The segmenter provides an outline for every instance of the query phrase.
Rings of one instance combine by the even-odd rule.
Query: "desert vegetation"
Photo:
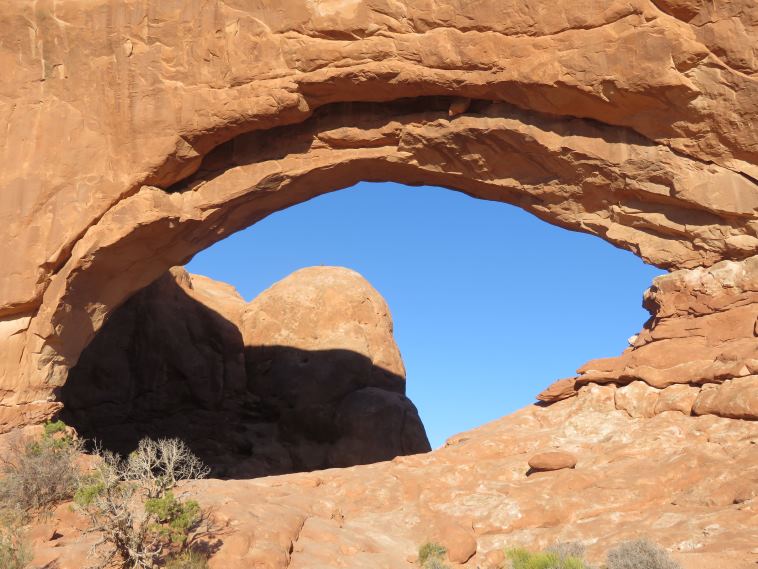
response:
[[[522,548],[517,548],[506,550],[506,556],[508,560],[504,569],[590,569],[585,563],[583,559],[583,551],[572,550],[564,545],[560,545],[545,552],[531,552]]]
[[[606,564],[607,569],[680,569],[680,565],[676,562],[672,560],[664,550],[651,542],[643,539],[622,543],[608,553]]]
[[[201,478],[207,475],[208,469],[189,450],[184,443],[176,439],[143,439],[136,450],[125,459],[106,451],[99,452],[99,461],[95,470],[76,493],[75,502],[90,519],[90,531],[97,532],[100,537],[93,550],[97,568],[106,567],[115,561],[130,569],[151,569],[160,560],[168,557],[174,567],[203,567],[202,555],[192,550],[191,537],[204,521],[205,517],[197,501],[175,497],[174,490],[180,481]]]
[[[95,467],[84,473],[80,461],[83,445],[60,420],[45,424],[42,434],[37,438],[17,437],[11,440],[0,462],[0,566],[4,569],[24,569],[31,561],[34,554],[24,538],[23,525],[51,511],[56,505],[73,499],[75,506],[89,521],[88,532],[98,534],[98,539],[91,552],[92,569],[117,566],[127,569],[151,569],[159,565],[169,569],[205,569],[209,555],[199,550],[195,540],[203,526],[208,524],[209,516],[197,502],[176,493],[181,481],[207,476],[208,468],[178,439],[142,440],[135,451],[125,458],[96,448]]]
[[[11,440],[7,451],[0,459],[1,476],[0,481],[0,500],[3,510],[19,512],[26,516],[41,512],[56,504],[71,498],[78,487],[81,472],[76,461],[82,450],[82,444],[67,433],[65,424],[58,421],[45,424],[42,437],[35,439],[19,436]]]
[[[543,551],[535,552],[521,547],[504,549],[505,560],[497,569],[680,569],[680,565],[671,559],[663,549],[645,539],[640,539],[622,543],[608,552],[605,563],[598,567],[590,565],[585,559],[583,544],[575,542],[565,542],[557,544]],[[447,550],[443,545],[433,542],[427,542],[419,548],[418,563],[424,569],[450,569],[445,562]]]
[[[448,565],[446,565],[444,561],[447,553],[447,549],[441,545],[435,542],[428,542],[419,547],[418,557],[421,567],[425,569],[449,569]]]
[[[2,519],[0,519],[0,566],[4,569],[25,569],[31,561],[33,556],[32,550],[25,539],[21,527],[21,523],[18,517],[8,512],[3,512]]]
[[[580,543],[572,542],[560,543],[542,552],[532,552],[522,548],[515,548],[506,550],[506,562],[502,569],[680,569],[680,565],[671,559],[663,549],[645,539],[640,539],[622,543],[608,552],[605,563],[598,567],[591,566],[584,558],[584,548]]]

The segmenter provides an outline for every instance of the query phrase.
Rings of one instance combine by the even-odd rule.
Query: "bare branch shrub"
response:
[[[33,440],[19,436],[11,440],[7,453],[0,458],[0,503],[4,508],[30,512],[49,510],[51,506],[71,498],[76,490],[81,475],[76,459],[82,451],[82,442],[65,434],[65,426],[62,422],[46,423],[44,435],[38,440]]]
[[[90,518],[91,531],[100,533],[100,539],[93,548],[93,554],[98,560],[95,568],[104,568],[118,559],[127,569],[150,569],[167,554],[181,555],[188,551],[189,538],[206,519],[196,501],[184,501],[175,497],[171,490],[182,480],[204,478],[209,471],[184,443],[175,439],[163,439],[156,441],[144,438],[139,445],[125,460],[107,451],[96,451],[101,459],[98,467],[86,484],[81,486],[75,497],[76,502]]]
[[[669,557],[665,551],[661,548],[647,540],[641,539],[640,540],[625,542],[608,552],[607,560],[606,564],[608,569],[680,569],[680,565]]]
[[[568,558],[584,559],[585,547],[579,542],[560,542],[546,549],[546,553],[551,553],[557,556],[560,560],[564,560]]]

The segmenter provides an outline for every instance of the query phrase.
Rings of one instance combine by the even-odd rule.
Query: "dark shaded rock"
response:
[[[178,437],[186,440],[195,452],[214,468],[214,476],[249,477],[368,463],[431,450],[415,406],[405,397],[404,368],[392,336],[392,324],[385,301],[356,272],[335,268],[319,268],[296,272],[248,305],[232,287],[176,268],[131,298],[111,318],[83,354],[60,394],[64,407],[61,417],[85,437],[100,440],[105,447],[126,454],[144,437]],[[310,298],[318,295],[317,306],[293,302],[293,297]],[[276,312],[280,317],[273,328],[269,319]],[[247,342],[239,329],[243,322]],[[360,308],[364,303],[379,310]]]

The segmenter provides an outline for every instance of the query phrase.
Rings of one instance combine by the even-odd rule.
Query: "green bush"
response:
[[[570,555],[566,555],[553,552],[531,552],[523,548],[513,548],[506,551],[506,555],[510,562],[512,569],[587,569],[585,563],[581,558]]]
[[[680,565],[669,557],[665,551],[654,544],[644,539],[625,542],[608,552],[606,564],[608,569],[680,569]]]
[[[427,542],[419,548],[419,562],[424,569],[447,569],[447,565],[443,562],[447,552],[446,548],[439,544],[432,542]]]
[[[147,499],[145,503],[145,511],[155,517],[158,522],[152,526],[153,531],[168,540],[172,545],[184,546],[191,532],[201,519],[201,512],[199,504],[195,500],[181,501],[176,499],[170,490],[165,495],[159,498]]]
[[[82,478],[73,498],[75,504],[84,509],[91,505],[93,501],[105,491],[105,484],[100,478],[95,475],[91,475]]]
[[[207,554],[190,549],[182,553],[170,556],[167,560],[164,569],[207,569],[208,565],[208,558]]]
[[[56,420],[51,422],[49,421],[44,424],[44,434],[49,437],[57,433],[65,432],[67,426],[64,422],[60,420]]]
[[[82,449],[81,443],[69,437],[58,435],[67,428],[61,421],[46,424],[43,436],[37,440],[17,438],[10,443],[8,451],[0,460],[0,505],[6,508],[27,512],[38,511],[47,511],[56,504],[71,498],[77,489],[80,475],[77,459]]]

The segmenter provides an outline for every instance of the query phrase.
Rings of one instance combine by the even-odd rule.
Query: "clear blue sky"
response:
[[[407,370],[407,392],[418,408],[433,447],[440,446],[447,437],[482,424],[533,402],[535,394],[556,379],[572,375],[577,367],[592,358],[616,355],[627,346],[626,339],[637,332],[648,315],[641,307],[642,294],[654,276],[663,272],[597,238],[554,227],[510,205],[477,200],[453,191],[429,187],[413,188],[390,183],[362,185],[325,195],[273,215],[202,252],[189,263],[188,270],[233,284],[247,300],[292,272],[305,266],[332,265],[349,267],[364,275],[387,300],[395,322],[395,333]]]

